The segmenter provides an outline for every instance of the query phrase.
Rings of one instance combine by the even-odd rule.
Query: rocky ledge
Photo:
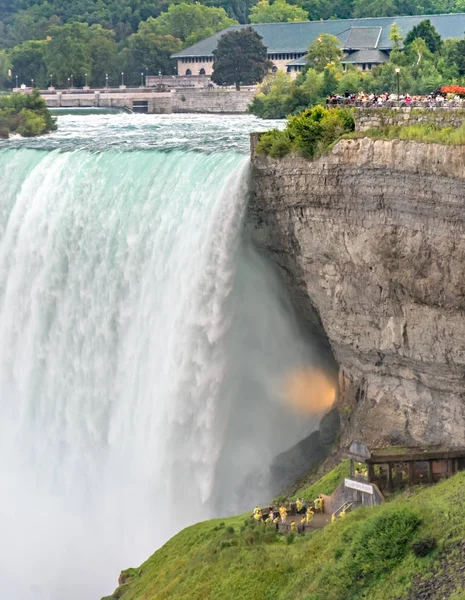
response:
[[[328,155],[312,162],[295,155],[274,159],[255,154],[257,136],[252,135],[252,170],[249,224],[256,246],[274,260],[291,291],[301,317],[312,324],[321,323],[340,368],[339,408],[343,423],[343,444],[356,437],[371,445],[399,443],[465,445],[465,147],[402,141],[376,141],[366,138],[339,141]]]

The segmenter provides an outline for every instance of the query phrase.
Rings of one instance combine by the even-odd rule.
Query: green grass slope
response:
[[[413,599],[412,591],[421,586],[432,589],[435,595],[420,597],[464,599],[465,570],[462,570],[465,550],[465,472],[434,486],[415,489],[373,509],[359,509],[336,521],[324,529],[304,536],[276,536],[273,527],[249,522],[247,515],[197,524],[182,531],[151,556],[141,567],[123,572],[124,583],[107,600],[201,600],[346,600],[355,599],[386,600]]]

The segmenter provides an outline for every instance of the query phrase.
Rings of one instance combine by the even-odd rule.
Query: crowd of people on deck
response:
[[[271,507],[264,509],[256,506],[251,517],[258,522],[263,522],[267,525],[273,524],[277,532],[281,530],[299,533],[304,533],[306,529],[311,526],[315,513],[323,513],[323,497],[320,495],[311,502],[307,503],[303,498],[299,498],[294,502],[284,503],[278,508]]]
[[[327,98],[326,105],[345,105],[375,107],[382,107],[400,103],[401,106],[409,106],[418,105],[434,107],[447,105],[451,102],[458,105],[465,104],[465,101],[458,95],[448,99],[445,94],[438,92],[424,96],[404,94],[397,95],[396,93],[368,94],[362,91],[356,94],[347,92],[343,95],[335,94]]]

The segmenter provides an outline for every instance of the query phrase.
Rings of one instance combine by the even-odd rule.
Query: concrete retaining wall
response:
[[[149,114],[189,113],[226,114],[245,114],[254,94],[254,90],[247,89],[239,91],[231,90],[206,90],[191,89],[166,92],[128,90],[94,91],[85,92],[75,91],[41,92],[49,108],[71,108],[88,107],[123,108],[133,110],[134,106],[142,101],[146,101]]]
[[[255,92],[252,90],[243,90],[239,91],[231,90],[206,90],[202,91],[186,90],[184,91],[177,91],[173,96],[173,112],[182,113],[246,113],[248,105],[251,103]]]

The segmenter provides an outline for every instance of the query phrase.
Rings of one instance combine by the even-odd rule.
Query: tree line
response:
[[[229,17],[223,8],[209,7],[199,4],[181,3],[171,5],[157,17],[150,17],[139,23],[137,31],[119,41],[116,31],[95,23],[75,22],[63,24],[50,24],[43,30],[43,39],[26,40],[10,48],[0,49],[0,87],[10,87],[22,84],[43,87],[54,85],[61,87],[91,85],[99,88],[106,85],[115,86],[119,84],[143,85],[147,74],[175,75],[177,63],[169,57],[177,51],[238,22]]]
[[[43,87],[49,85],[67,86],[69,77],[75,85],[83,85],[86,81],[93,86],[116,85],[122,81],[129,85],[139,85],[148,73],[174,74],[176,64],[169,58],[172,54],[233,24],[244,23],[286,22],[335,18],[388,16],[395,15],[456,12],[465,11],[465,0],[386,0],[382,3],[371,0],[292,0],[288,3],[284,0],[204,0],[197,2],[190,0],[132,0],[126,3],[119,0],[74,0],[70,3],[59,0],[0,0],[0,87],[12,87],[16,82]]]

